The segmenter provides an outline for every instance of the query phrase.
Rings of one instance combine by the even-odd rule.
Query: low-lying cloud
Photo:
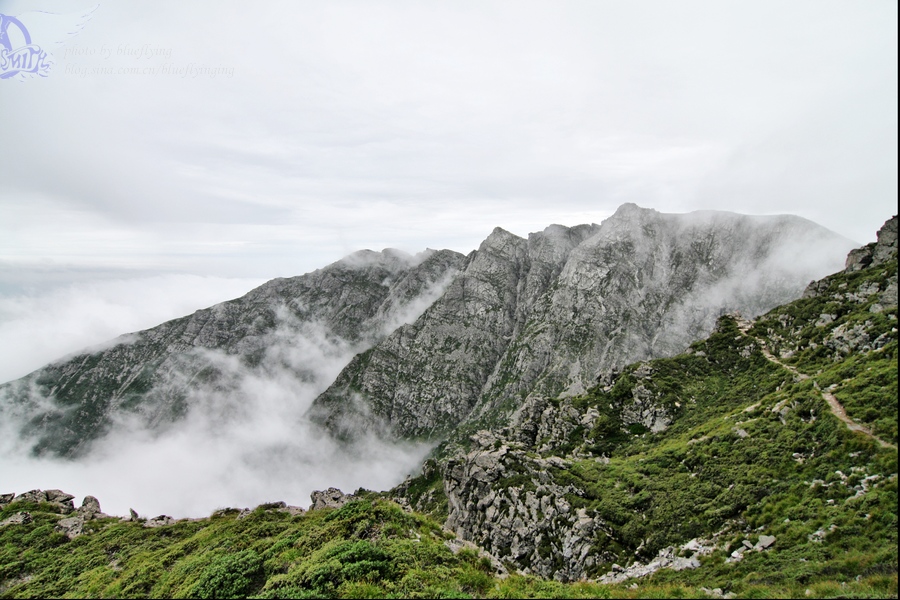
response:
[[[227,278],[180,274],[169,274],[142,278],[74,283],[47,290],[0,295],[0,383],[21,377],[49,362],[85,348],[100,345],[123,333],[141,330],[219,302],[240,296],[264,281],[259,279]]]
[[[86,456],[75,461],[29,456],[30,440],[19,438],[22,423],[47,407],[38,405],[14,411],[7,399],[0,402],[3,419],[0,447],[0,482],[4,491],[20,493],[35,488],[59,488],[78,496],[95,495],[107,513],[126,514],[131,507],[143,515],[204,516],[223,506],[250,507],[277,499],[305,507],[312,490],[335,486],[349,492],[358,488],[387,489],[395,485],[419,465],[431,446],[420,444],[391,444],[376,440],[374,433],[341,445],[308,420],[306,413],[312,402],[364,346],[337,337],[321,324],[297,321],[288,310],[277,312],[277,326],[261,341],[265,350],[259,363],[251,366],[239,356],[201,348],[178,358],[137,410],[117,410],[111,432],[93,445]],[[415,299],[406,307],[418,314],[435,295],[431,289],[424,300]],[[173,418],[183,400],[187,413]]]

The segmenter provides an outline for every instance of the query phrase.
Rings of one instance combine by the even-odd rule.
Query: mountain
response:
[[[304,386],[294,397],[317,396],[308,417],[346,440],[377,428],[385,438],[439,440],[461,424],[485,420],[501,421],[531,396],[583,393],[604,372],[636,360],[675,353],[712,330],[717,316],[734,310],[752,316],[797,296],[810,280],[838,268],[851,244],[847,240],[807,220],[789,216],[756,217],[710,211],[675,216],[626,203],[600,225],[552,226],[525,239],[498,228],[468,257],[448,250],[431,251],[412,257],[396,251],[360,252],[302,277],[272,280],[242,297],[61,360],[0,388],[0,410],[24,424],[21,434],[34,453],[81,457],[107,432],[137,423],[159,431],[197,409],[216,416],[236,413],[250,405],[254,391],[245,389],[248,376]]]
[[[74,457],[86,453],[92,441],[107,433],[116,420],[128,415],[156,428],[183,417],[202,389],[212,390],[218,395],[240,387],[240,374],[250,371],[269,378],[285,373],[293,379],[323,386],[318,381],[334,367],[321,368],[323,357],[343,367],[343,358],[366,348],[404,322],[415,319],[455,275],[466,257],[451,251],[427,251],[415,256],[391,249],[382,252],[360,251],[322,269],[299,277],[272,280],[236,300],[228,301],[144,331],[119,337],[95,352],[90,349],[47,366],[23,378],[0,387],[0,409],[27,421],[23,435],[38,454],[49,453]],[[305,353],[303,344],[316,346]],[[309,361],[311,353],[319,362]]]
[[[895,595],[897,564],[897,220],[894,216],[879,232],[877,242],[849,254],[846,269],[809,285],[802,297],[750,321],[738,315],[721,316],[712,335],[673,357],[634,363],[606,376],[586,393],[571,397],[533,396],[506,423],[445,444],[420,475],[394,491],[408,505],[444,520],[448,529],[522,571],[567,582],[592,577],[610,583],[653,573],[660,568],[685,569],[712,564],[693,580],[721,584],[736,572],[800,572],[807,578],[835,569],[845,573],[865,568],[894,574]],[[746,559],[747,566],[726,567]]]
[[[736,311],[751,317],[797,297],[809,281],[840,268],[850,244],[804,219],[789,216],[757,217],[709,211],[681,215],[665,214],[626,203],[600,225],[572,227],[552,226],[525,239],[497,228],[466,261],[460,273],[441,296],[418,320],[399,328],[363,354],[357,355],[313,406],[313,418],[349,438],[380,419],[388,435],[401,438],[440,438],[464,423],[479,420],[498,423],[530,397],[578,394],[594,384],[601,374],[637,360],[672,355],[711,331],[719,314]]]
[[[505,422],[445,441],[419,474],[389,492],[314,492],[309,511],[275,502],[244,510],[227,508],[201,519],[108,517],[92,496],[75,509],[70,495],[54,490],[0,495],[0,596],[5,597],[459,597],[714,597],[897,597],[898,542],[897,537],[897,216],[880,230],[877,242],[851,252],[844,269],[807,285],[801,296],[751,319],[735,314],[720,315],[712,333],[672,356],[627,364],[605,374],[582,394],[529,397]]]

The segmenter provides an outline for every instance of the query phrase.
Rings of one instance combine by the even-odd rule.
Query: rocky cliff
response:
[[[394,437],[441,437],[465,421],[499,422],[529,397],[581,393],[603,373],[634,361],[677,353],[712,330],[717,316],[734,310],[751,317],[799,295],[809,281],[839,268],[851,244],[798,217],[753,217],[721,212],[703,212],[684,215],[665,214],[627,204],[600,225],[573,227],[551,226],[524,239],[498,228],[468,257],[460,275],[419,319],[397,330],[351,362],[313,406],[313,416],[348,437],[356,427],[370,427],[375,419]]]

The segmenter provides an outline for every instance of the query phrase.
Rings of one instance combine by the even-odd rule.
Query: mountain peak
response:
[[[612,216],[620,218],[627,217],[632,217],[636,215],[656,213],[659,212],[653,209],[643,208],[634,203],[627,202],[629,203],[624,203],[618,207]]]

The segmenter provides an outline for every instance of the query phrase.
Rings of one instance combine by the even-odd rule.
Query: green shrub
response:
[[[262,559],[254,550],[247,550],[240,553],[222,556],[216,560],[203,571],[198,580],[189,593],[190,597],[209,599],[234,598],[246,597],[252,592],[262,587],[265,580],[263,570]]]

